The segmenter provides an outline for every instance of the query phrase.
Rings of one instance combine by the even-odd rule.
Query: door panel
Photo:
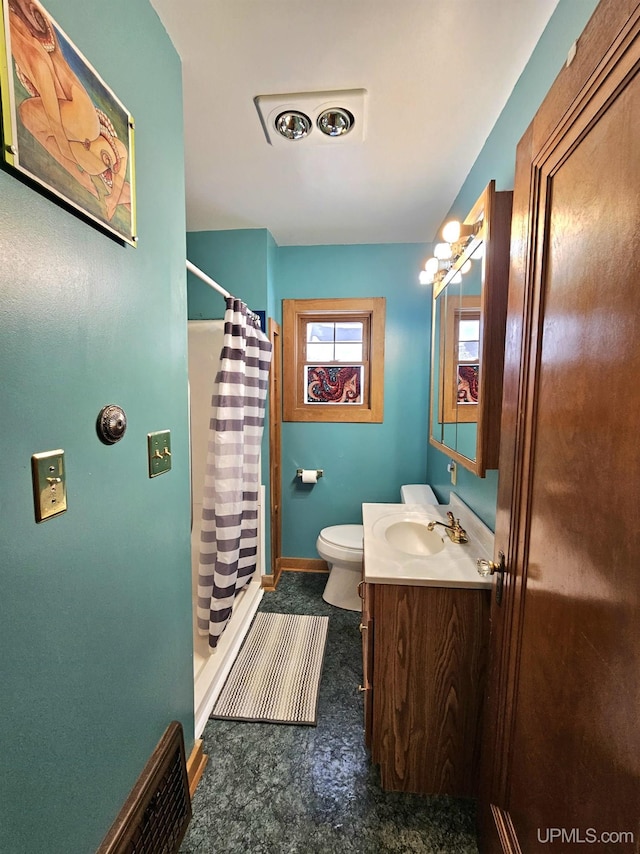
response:
[[[538,214],[548,222],[538,361],[535,377],[530,496],[528,500],[529,539],[526,566],[526,592],[515,725],[510,814],[525,851],[536,843],[537,827],[624,828],[637,813],[640,748],[636,715],[640,704],[640,648],[638,642],[638,559],[640,544],[635,518],[640,497],[637,462],[640,415],[637,390],[630,391],[630,378],[639,375],[640,257],[627,249],[637,243],[640,218],[640,158],[612,155],[612,151],[634,151],[640,131],[640,87],[636,83],[620,95],[594,127],[552,174],[547,163],[540,180],[547,184],[546,209]]]
[[[634,381],[640,370],[640,258],[635,250],[640,236],[640,80],[635,71],[640,62],[638,3],[626,21],[621,4],[606,3],[594,15],[585,44],[603,46],[598,31],[605,22],[612,34],[611,49],[580,61],[592,70],[579,87],[569,78],[564,116],[554,124],[548,120],[563,98],[563,84],[555,86],[519,147],[514,206],[512,273],[505,374],[505,414],[496,548],[507,549],[510,579],[503,609],[493,606],[491,663],[481,823],[484,851],[582,851],[587,841],[592,851],[640,851],[640,620],[640,537],[637,517],[640,498],[640,395]],[[607,833],[627,834],[610,841],[600,835]],[[612,9],[621,21],[613,31]]]

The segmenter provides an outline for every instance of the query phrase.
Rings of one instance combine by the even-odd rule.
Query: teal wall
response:
[[[274,316],[273,280],[277,249],[274,239],[266,229],[241,229],[237,230],[192,232],[187,233],[187,256],[200,270],[220,284],[223,288],[242,300],[253,310],[266,311],[268,316]],[[188,316],[190,320],[223,318],[225,309],[225,298],[189,271],[188,276]],[[262,482],[265,486],[267,505],[269,501],[270,487],[268,418],[269,414],[269,404],[267,400],[262,448]],[[268,512],[265,518],[265,572],[270,573],[270,518]]]
[[[383,424],[282,423],[282,510],[283,556],[317,558],[315,543],[319,530],[326,525],[361,521],[361,503],[398,501],[400,484],[425,481],[430,339],[430,292],[418,284],[416,276],[431,248],[422,244],[278,247],[268,231],[256,229],[188,233],[188,257],[201,269],[254,308],[268,307],[269,314],[281,324],[283,299],[386,296],[385,379],[384,418]],[[221,317],[222,298],[189,274],[189,318]],[[301,484],[295,473],[298,467],[324,469],[324,477],[313,487]],[[268,487],[268,437],[263,441],[263,481]]]
[[[121,245],[5,171],[0,171],[0,373],[0,455],[2,462],[0,501],[0,668],[0,850],[5,854],[84,854],[94,852],[171,719],[183,722],[188,751],[193,743],[193,699],[187,403],[184,172],[180,61],[148,0],[47,0],[47,8],[136,117],[139,249]],[[69,512],[39,525],[34,522],[30,467],[32,453],[59,448],[66,450]],[[150,481],[147,474],[146,433],[160,429],[172,430],[173,471]],[[123,405],[130,421],[124,439],[112,448],[99,443],[94,426],[99,411],[107,402]]]
[[[284,298],[386,297],[384,420],[382,424],[285,422],[282,426],[282,485],[283,556],[318,558],[314,543],[322,526],[347,523],[361,523],[362,502],[397,502],[402,483],[424,482],[426,467],[426,440],[429,379],[430,291],[417,283],[417,274],[429,252],[429,247],[421,244],[282,247],[278,248],[277,295],[279,311]],[[303,485],[296,476],[297,467],[324,469],[324,477],[314,486]]]
[[[515,87],[443,223],[453,218],[463,219],[467,214],[490,180],[495,179],[497,190],[513,189],[516,147],[565,61],[570,47],[579,36],[597,4],[597,0],[560,0],[556,9]],[[427,478],[441,501],[447,502],[451,488],[493,529],[495,524],[498,476],[497,471],[489,472],[482,480],[458,465],[457,485],[452,487],[446,466],[449,458],[429,445],[427,472]]]
[[[269,274],[268,267],[274,241],[267,229],[238,229],[240,230],[189,232],[187,236],[187,253],[189,260],[228,291],[242,300],[253,310],[267,310]],[[188,277],[188,319],[208,319],[223,318],[225,309],[224,297],[189,272]]]

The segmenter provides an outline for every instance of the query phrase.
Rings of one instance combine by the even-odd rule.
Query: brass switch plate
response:
[[[31,458],[35,513],[36,520],[38,523],[67,511],[67,500],[66,475],[63,449],[51,451],[34,454]]]
[[[171,469],[171,449],[170,430],[159,431],[148,434],[148,445],[149,477],[151,478],[167,472]]]

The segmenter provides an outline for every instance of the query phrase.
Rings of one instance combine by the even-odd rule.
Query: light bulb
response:
[[[450,281],[451,284],[460,284],[462,281],[462,276],[460,272],[461,271],[457,271],[453,276]]]
[[[433,283],[433,275],[425,270],[421,270],[419,276],[419,283],[422,285],[428,285]]]
[[[433,277],[438,271],[439,267],[439,263],[437,258],[433,257],[427,260],[425,265],[424,270],[428,273]]]
[[[436,259],[443,260],[449,260],[452,256],[452,249],[449,243],[437,243],[434,249],[434,255]]]
[[[304,113],[294,110],[290,110],[277,115],[275,122],[275,128],[283,137],[289,140],[296,140],[301,139],[307,136],[311,130],[311,120]]]
[[[460,237],[461,225],[459,221],[454,220],[449,222],[443,227],[442,234],[444,240],[449,243],[454,243],[458,241]]]
[[[317,125],[320,131],[326,135],[332,137],[343,135],[349,132],[353,126],[354,122],[354,117],[349,111],[343,108],[334,108],[323,111],[317,119]]]
[[[468,273],[471,269],[472,265],[471,259],[468,259],[465,263],[460,269],[460,273],[464,275]]]

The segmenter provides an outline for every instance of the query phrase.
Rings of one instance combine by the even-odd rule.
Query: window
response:
[[[443,324],[442,331],[446,331],[441,340],[441,357],[444,367],[443,374],[444,390],[439,420],[444,423],[455,422],[475,422],[477,418],[477,409],[479,392],[480,340],[480,312],[478,295],[458,299],[448,308],[446,324]]]
[[[383,390],[385,298],[369,299],[283,300],[284,395],[284,421],[383,422]]]

